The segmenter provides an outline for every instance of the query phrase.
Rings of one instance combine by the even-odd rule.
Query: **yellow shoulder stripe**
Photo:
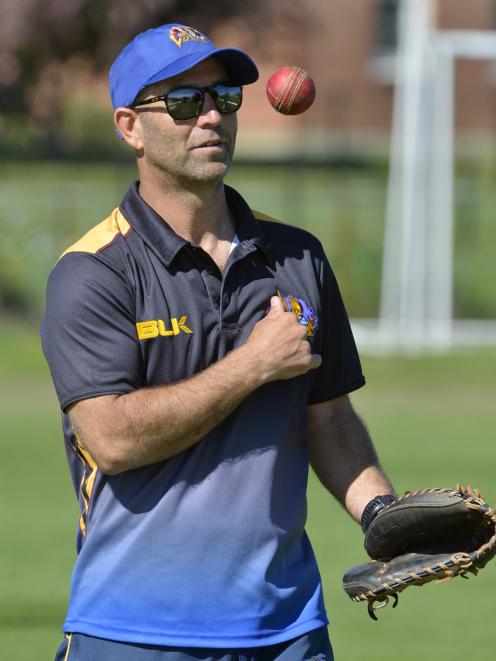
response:
[[[118,234],[125,235],[131,227],[117,207],[107,218],[91,229],[80,239],[66,250],[64,252],[61,257],[71,252],[80,252],[95,253],[113,241]]]
[[[252,209],[252,212],[257,220],[265,220],[279,223],[282,222],[274,218],[256,210]]]

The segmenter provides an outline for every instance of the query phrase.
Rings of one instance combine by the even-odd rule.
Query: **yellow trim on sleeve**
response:
[[[124,235],[129,231],[130,225],[117,207],[107,218],[88,231],[84,236],[62,253],[61,258],[65,255],[71,252],[84,252],[93,254],[113,241],[118,234]]]

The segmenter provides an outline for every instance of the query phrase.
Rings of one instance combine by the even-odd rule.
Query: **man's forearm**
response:
[[[84,444],[88,445],[98,455],[94,458],[105,473],[116,473],[166,459],[191,447],[231,413],[248,395],[260,385],[260,378],[250,367],[246,353],[240,350],[227,355],[224,359],[186,380],[168,385],[141,389],[121,396],[101,397],[91,401],[92,416],[85,416],[85,402],[80,402],[77,410],[71,414],[71,419]]]
[[[358,522],[360,522],[363,511],[367,504],[374,498],[379,495],[385,495],[394,494],[394,489],[379,465],[371,465],[363,470],[351,483],[346,491],[344,505],[352,517]]]
[[[369,434],[365,426],[354,410],[347,397],[343,398],[332,407],[321,405],[310,407],[309,422],[309,437],[310,455],[312,466],[323,485],[343,504],[354,519],[360,521],[363,510],[369,501],[380,494],[393,494],[393,488],[381,468]]]

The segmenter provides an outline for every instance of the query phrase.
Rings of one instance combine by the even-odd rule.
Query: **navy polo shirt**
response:
[[[295,379],[267,383],[248,396],[237,409],[193,447],[165,461],[111,476],[104,475],[62,414],[69,465],[80,504],[77,559],[72,579],[70,603],[64,630],[122,641],[163,645],[210,647],[249,647],[286,641],[327,623],[318,568],[305,530],[308,463],[306,407],[350,392],[364,384],[356,348],[336,281],[318,240],[306,231],[278,223],[250,210],[238,193],[226,186],[227,201],[234,216],[239,239],[222,274],[207,253],[178,236],[160,216],[141,199],[136,183],[130,188],[119,208],[62,255],[49,277],[42,343],[62,409],[81,399],[171,383],[193,376],[245,342],[255,324],[266,314],[271,296],[278,294],[306,329],[312,352],[323,355],[322,367]]]

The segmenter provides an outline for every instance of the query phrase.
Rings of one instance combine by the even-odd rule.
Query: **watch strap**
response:
[[[396,496],[389,494],[391,495],[380,495],[371,500],[364,509],[361,518],[361,524],[363,532],[366,533],[372,521],[379,512],[396,500]]]

